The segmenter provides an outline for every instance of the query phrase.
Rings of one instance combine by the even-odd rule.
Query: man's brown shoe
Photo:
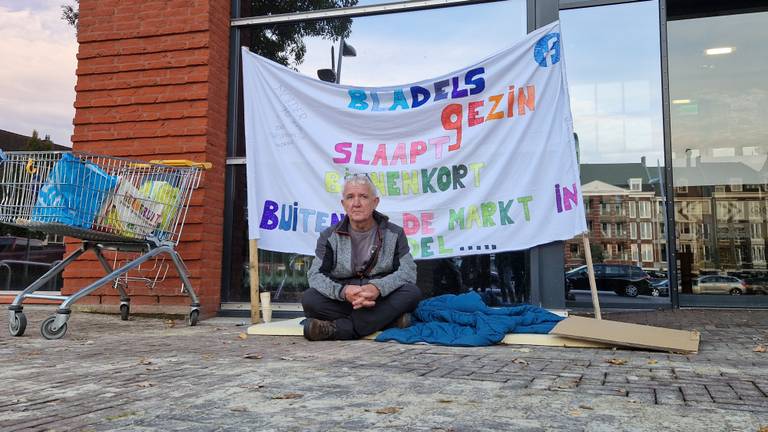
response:
[[[307,318],[304,323],[303,333],[305,338],[311,341],[316,341],[329,340],[333,338],[336,331],[336,327],[334,322],[310,318]]]

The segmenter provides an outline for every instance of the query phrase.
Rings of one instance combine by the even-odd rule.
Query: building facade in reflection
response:
[[[652,177],[643,157],[640,163],[610,164],[581,164],[582,191],[587,210],[587,220],[594,261],[610,264],[636,265],[648,269],[666,271],[666,242],[663,191],[657,177]],[[586,264],[581,238],[567,240],[565,249],[566,261],[566,268],[572,268]],[[659,171],[654,167],[653,172]]]
[[[601,271],[622,268],[646,280],[639,291],[601,290],[599,296],[605,307],[714,306],[768,306],[768,296],[736,299],[735,294],[757,294],[768,291],[768,268],[765,256],[768,186],[768,125],[762,113],[768,112],[768,50],[759,36],[768,36],[768,7],[755,7],[753,2],[687,2],[667,0],[663,9],[658,0],[603,2],[560,0],[559,11],[575,131],[578,135],[581,183],[592,254]],[[525,19],[533,2],[510,0],[421,11],[343,18],[345,42],[356,47],[357,57],[344,59],[343,82],[359,85],[378,86],[417,80],[449,71],[498,51],[534,28]],[[587,305],[588,290],[569,297],[569,276],[587,262],[581,237],[555,245],[562,257],[555,266],[531,250],[418,262],[418,281],[427,296],[477,291],[489,304],[547,303],[547,293],[566,307]],[[242,101],[232,105],[237,119],[229,154],[229,202],[233,203],[221,300],[225,302],[249,301],[248,260]],[[311,257],[262,251],[259,260],[261,289],[272,293],[276,303],[297,304],[306,285],[305,273]],[[424,20],[459,20],[463,23],[439,41],[406,33],[384,45],[379,37],[382,28],[416,28]],[[289,65],[314,79],[318,69],[328,68],[328,38],[307,36],[300,41],[306,50],[301,61]],[[259,53],[266,34],[301,30],[301,24],[287,23],[232,28],[242,44]],[[488,45],[461,48],[471,35],[494,28]],[[563,280],[542,282],[542,272],[563,273]],[[248,7],[257,3],[244,2],[243,17],[264,12]],[[459,57],[440,55],[448,51],[465,53]],[[675,279],[678,290],[670,290],[671,278]],[[333,29],[333,19],[321,22]],[[487,25],[501,19],[505,25]]]

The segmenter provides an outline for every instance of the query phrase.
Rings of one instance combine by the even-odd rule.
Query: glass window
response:
[[[0,285],[0,294],[4,291],[19,291],[23,290],[49,270],[63,258],[65,250],[64,238],[56,235],[46,235],[6,225],[0,224]],[[59,275],[44,286],[41,290],[48,291],[60,291],[63,281],[62,276]],[[3,193],[0,189],[0,197]]]
[[[240,3],[240,16],[245,17],[282,14],[294,12],[307,12],[328,9],[332,9],[355,6],[365,6],[397,2],[403,0],[313,0],[309,1],[303,0],[264,1],[260,0],[242,0]]]
[[[569,88],[580,163],[582,190],[600,190],[600,195],[593,194],[592,198],[614,205],[600,207],[587,214],[593,245],[605,253],[604,259],[610,258],[612,264],[635,265],[641,257],[637,223],[638,201],[642,201],[640,215],[648,221],[643,229],[644,238],[658,242],[662,241],[660,229],[652,229],[651,223],[661,224],[666,217],[662,214],[657,218],[652,214],[657,204],[664,202],[664,164],[659,19],[659,5],[657,1],[642,1],[612,5],[562,10],[560,15],[568,74]],[[607,307],[634,302],[669,303],[669,298],[607,296],[601,291],[601,302]],[[566,269],[585,264],[580,256],[566,256]],[[658,265],[657,270],[666,270],[666,263],[652,258],[647,265]],[[589,297],[576,292],[575,301],[589,302]],[[613,237],[604,236],[610,227]],[[582,241],[575,239],[565,243]]]
[[[652,262],[654,261],[653,254],[653,249],[652,245],[648,244],[643,244],[641,245],[642,257],[642,261],[645,262]]]
[[[649,222],[641,222],[640,225],[640,238],[644,240],[649,240],[653,238],[652,231],[652,224]]]
[[[469,65],[509,46],[527,34],[526,0],[508,0],[499,2],[375,16],[332,19],[298,23],[241,28],[232,31],[239,32],[241,43],[253,51],[317,80],[319,70],[335,67],[341,83],[365,86],[393,85],[429,79]],[[418,284],[427,295],[478,290],[490,305],[528,302],[530,297],[527,254],[522,251],[455,259],[418,261]],[[231,281],[222,294],[224,301],[247,301],[249,297],[247,274],[248,256],[245,205],[245,177],[243,166],[227,166],[235,179],[234,214],[231,243],[232,259],[225,263]],[[302,291],[307,288],[306,273],[311,257],[260,251],[260,289],[273,291],[273,302],[299,302]],[[309,2],[243,2],[242,16],[274,14],[380,3],[385,1],[324,0]],[[245,140],[243,122],[242,97],[237,108],[238,121],[237,142],[232,157],[245,157]],[[354,48],[355,55],[338,57],[342,36],[345,44]],[[451,31],[436,33],[424,29],[437,29],[461,21],[461,26],[451,26]]]
[[[692,279],[703,272],[734,272],[766,270],[762,226],[765,222],[763,186],[768,182],[768,173],[765,169],[768,150],[768,125],[763,116],[768,109],[768,87],[764,78],[768,73],[768,48],[757,35],[764,35],[768,20],[768,11],[671,21],[668,23],[669,73],[671,107],[670,111],[674,180],[676,185],[687,186],[686,199],[696,198],[702,205],[701,212],[693,212],[691,208],[683,207],[681,217],[698,225],[701,230],[700,235],[685,241],[693,247],[689,254],[679,238],[681,293],[698,294],[704,290],[692,290]],[[686,305],[684,295],[680,303]]]
[[[651,203],[647,201],[640,201],[639,203],[638,201],[639,211],[639,217],[642,218],[650,218],[651,216]]]
[[[308,29],[301,23],[240,28],[241,43],[257,53],[294,69],[316,79],[319,70],[337,67],[340,83],[364,86],[379,86],[413,82],[444,74],[471,64],[507,47],[526,35],[526,4],[524,0],[509,0],[501,2],[374,16],[314,21],[314,25]],[[459,21],[464,23],[437,37],[422,29]],[[239,122],[235,154],[230,156],[245,157],[245,140],[242,121]],[[338,64],[340,37],[345,37],[345,44],[354,47],[355,56],[342,56],[341,68]],[[476,43],[478,33],[486,35],[482,44]],[[242,99],[238,104],[238,115],[242,118]]]

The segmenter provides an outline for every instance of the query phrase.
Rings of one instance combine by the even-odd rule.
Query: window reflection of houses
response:
[[[684,166],[675,166],[675,182],[685,187],[676,187],[676,199],[675,206],[677,231],[679,242],[678,253],[688,254],[692,262],[691,272],[696,273],[711,271],[732,271],[746,269],[766,269],[765,247],[766,229],[765,217],[768,186],[766,182],[765,167],[759,171],[742,162],[702,162],[700,158],[687,158]]]
[[[593,251],[593,260],[614,264],[630,264],[652,269],[666,269],[665,230],[664,208],[657,174],[658,168],[647,168],[644,159],[639,163],[599,164],[581,164],[582,192],[587,210],[587,223],[590,230],[590,241]],[[566,266],[571,269],[585,263],[582,243],[580,239],[571,239],[566,246]]]

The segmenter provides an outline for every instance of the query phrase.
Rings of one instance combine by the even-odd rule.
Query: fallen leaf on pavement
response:
[[[257,359],[261,359],[264,357],[260,354],[256,353],[248,353],[243,356],[243,358],[248,359],[254,359],[259,360]]]
[[[246,333],[240,333],[238,336],[239,338],[244,340],[248,337]]]
[[[659,363],[658,362],[658,361],[654,359],[652,359],[648,361],[647,364],[652,365]]]
[[[138,364],[143,365],[150,365],[154,363],[150,360],[144,357],[143,357],[139,360]]]
[[[145,381],[144,382],[140,382],[135,385],[142,388],[148,388],[154,386],[153,382]]]
[[[175,320],[172,320],[168,319],[170,320],[165,320],[165,322],[164,322],[167,328],[171,328],[175,327],[176,323]]]
[[[606,360],[607,363],[615,365],[623,365],[627,363],[627,360],[615,358],[611,358],[611,359]]]
[[[760,432],[768,432],[768,426],[764,426],[762,427],[757,431]]]
[[[584,404],[580,405],[579,404],[579,408],[587,410],[594,410],[594,408],[590,406],[586,405],[582,405]]]
[[[438,402],[441,403],[451,403],[455,402],[453,400],[445,399],[438,399]]]
[[[768,351],[768,349],[765,345],[759,344],[761,345],[757,345],[753,350],[754,352],[758,352],[763,353],[767,351]]]
[[[568,413],[572,416],[580,416],[581,414],[582,413],[578,410],[572,410]]]
[[[401,411],[402,407],[388,407],[384,408],[381,408],[374,411],[375,413],[380,414],[395,414]]]
[[[290,393],[285,393],[287,394],[273,396],[272,399],[295,399],[302,398],[304,394],[298,393],[288,392]]]
[[[106,417],[107,420],[112,421],[117,420],[136,415],[136,411],[127,411],[129,412],[124,412],[111,416]]]

